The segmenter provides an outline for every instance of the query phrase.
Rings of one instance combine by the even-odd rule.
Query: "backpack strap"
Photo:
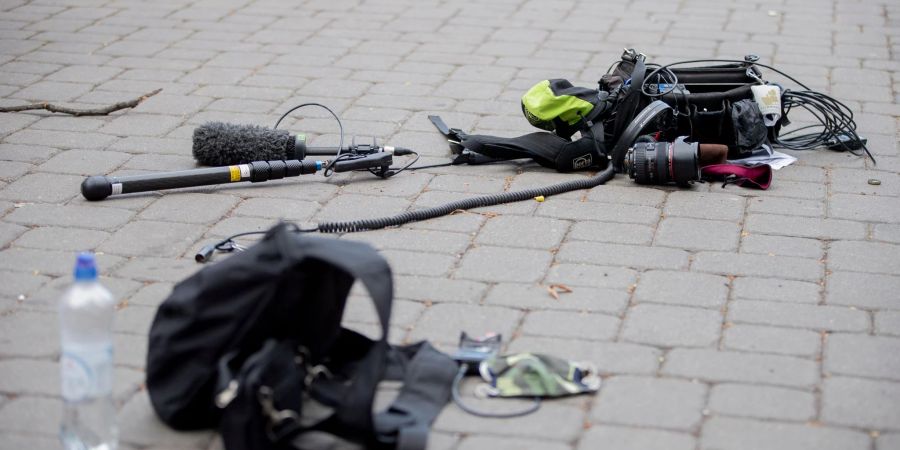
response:
[[[643,55],[637,55],[635,59],[627,93],[621,103],[616,109],[616,115],[613,134],[615,140],[618,140],[625,129],[640,110],[640,102],[642,95],[642,88],[646,72],[646,68]]]
[[[426,341],[411,346],[393,348],[388,363],[387,373],[391,379],[402,373],[403,386],[394,402],[386,410],[375,415],[374,424],[378,441],[384,444],[395,444],[398,450],[425,450],[431,424],[450,399],[452,382],[459,366],[450,357],[436,350]]]

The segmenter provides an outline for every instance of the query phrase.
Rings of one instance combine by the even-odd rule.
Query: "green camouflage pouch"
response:
[[[599,389],[601,381],[595,368],[588,364],[571,362],[554,356],[534,353],[522,353],[495,357],[482,362],[479,367],[480,374],[487,383],[476,388],[476,394],[491,397],[534,397],[547,398],[567,396],[593,392]]]

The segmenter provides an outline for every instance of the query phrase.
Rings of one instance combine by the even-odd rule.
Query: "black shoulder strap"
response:
[[[637,56],[634,63],[634,67],[632,71],[627,96],[617,108],[613,137],[618,140],[625,128],[630,123],[632,118],[639,112],[642,89],[646,72],[646,68],[643,56]]]
[[[452,382],[459,366],[448,356],[438,351],[425,341],[411,346],[392,349],[392,357],[389,361],[388,371],[397,375],[398,371],[403,371],[403,385],[398,396],[388,409],[375,415],[374,424],[377,437],[380,442],[386,444],[395,444],[398,450],[425,450],[431,424],[450,399]],[[410,358],[405,354],[412,354]]]

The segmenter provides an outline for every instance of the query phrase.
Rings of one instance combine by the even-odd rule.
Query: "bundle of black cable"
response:
[[[295,147],[296,137],[287,131],[252,125],[237,125],[220,122],[209,122],[196,128],[193,134],[193,145],[192,150],[194,158],[201,164],[211,166],[220,166],[245,163],[253,161],[261,161],[295,159]]]

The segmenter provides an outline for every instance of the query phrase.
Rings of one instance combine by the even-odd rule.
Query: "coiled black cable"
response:
[[[392,216],[379,218],[344,221],[320,222],[316,228],[302,231],[317,231],[323,233],[344,233],[380,229],[433,218],[450,214],[456,211],[520,201],[542,196],[550,196],[580,189],[589,189],[605,183],[614,177],[614,167],[610,163],[605,169],[592,177],[562,182],[542,187],[467,198],[432,207],[408,211]]]
[[[818,123],[798,128],[775,136],[774,143],[781,147],[792,150],[808,150],[823,146],[829,146],[855,154],[854,149],[862,148],[874,164],[875,160],[863,141],[856,132],[857,127],[854,118],[853,112],[843,103],[825,94],[812,91],[795,91],[787,89],[782,94],[782,116],[786,117],[793,107],[802,108],[809,112]],[[804,130],[815,130],[807,133],[797,133]]]

